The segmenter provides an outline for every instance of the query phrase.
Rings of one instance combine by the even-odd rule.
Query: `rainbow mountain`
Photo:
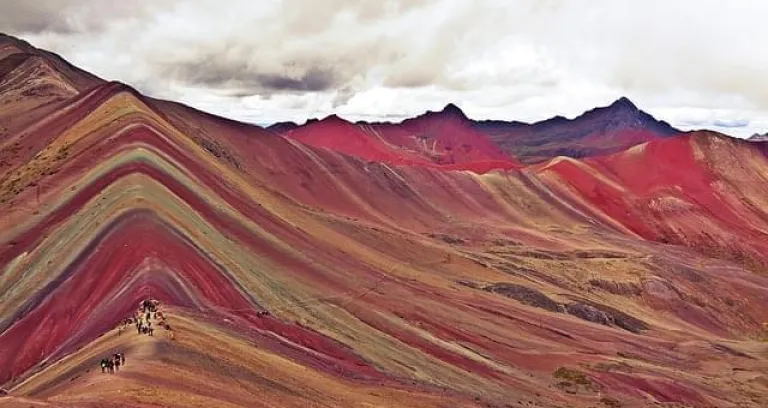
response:
[[[743,141],[712,132],[681,132],[651,118],[623,99],[573,120],[557,119],[537,124],[471,121],[454,105],[399,123],[353,123],[337,117],[266,129],[213,116],[173,102],[148,98],[125,84],[103,80],[17,38],[0,35],[0,406],[17,407],[307,407],[768,407],[768,143]],[[151,337],[115,329],[147,298],[158,299],[174,330]],[[128,363],[114,375],[100,373],[99,360],[116,352],[123,352]]]

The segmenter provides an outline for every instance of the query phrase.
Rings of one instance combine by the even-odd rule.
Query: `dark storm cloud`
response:
[[[450,63],[462,39],[469,38],[465,32],[475,28],[476,15],[487,10],[487,6],[451,1],[440,4],[424,0],[355,1],[331,0],[320,2],[304,0],[285,0],[276,3],[265,14],[251,13],[250,17],[230,16],[236,20],[231,25],[212,23],[199,27],[199,33],[181,34],[182,28],[174,27],[176,32],[167,34],[169,38],[179,37],[181,52],[158,52],[149,44],[143,59],[151,71],[192,86],[222,86],[237,94],[309,93],[333,91],[335,95],[333,105],[345,103],[358,92],[380,85],[397,88],[415,88],[438,85],[454,89],[462,88],[462,80],[450,76]],[[173,49],[174,45],[166,43],[165,47]]]
[[[92,0],[0,0],[0,31],[19,35],[30,34],[72,35],[76,34],[91,35],[103,32],[113,23],[138,18],[149,18],[155,11],[175,6],[180,0],[166,0],[152,1],[148,0],[116,1]]]
[[[291,92],[315,92],[331,90],[343,84],[340,76],[331,68],[325,68],[309,63],[304,64],[292,62],[288,62],[274,72],[268,72],[257,65],[254,66],[243,60],[229,61],[222,57],[215,56],[206,58],[204,63],[182,63],[168,64],[160,68],[161,73],[182,81],[199,85],[225,88],[244,95],[251,95],[256,93]]]
[[[271,90],[304,91],[308,91],[312,92],[323,91],[335,88],[337,83],[334,79],[333,71],[329,70],[324,70],[317,67],[311,67],[298,76],[294,76],[270,74],[262,74],[257,76],[258,83]]]
[[[48,0],[34,0],[30,1],[2,0],[0,4],[0,31],[8,32],[13,34],[29,32],[35,33],[48,31],[60,33],[70,33],[76,30],[67,14],[72,8],[83,2],[79,0],[66,1]]]
[[[347,103],[356,93],[381,85],[394,88],[417,88],[436,85],[451,89],[464,89],[466,80],[450,76],[450,65],[455,54],[461,50],[462,41],[475,39],[468,31],[478,31],[477,21],[483,16],[485,37],[494,37],[503,21],[489,13],[490,5],[451,0],[435,2],[427,0],[285,0],[258,4],[243,0],[234,0],[231,7],[222,7],[221,1],[199,0],[133,1],[129,7],[95,0],[44,0],[33,5],[9,4],[6,20],[14,21],[16,30],[42,33],[51,42],[67,48],[80,41],[112,41],[115,50],[133,52],[131,64],[140,66],[143,77],[133,80],[151,84],[154,78],[157,89],[169,80],[196,87],[219,87],[234,95],[334,92],[333,106]],[[130,75],[139,76],[135,66]]]

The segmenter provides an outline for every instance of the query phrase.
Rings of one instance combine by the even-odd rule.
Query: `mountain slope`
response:
[[[438,155],[437,161],[449,164],[479,161],[498,161],[511,160],[510,156],[502,151],[482,134],[472,129],[470,121],[456,105],[449,104],[441,112],[429,112],[421,116],[403,121],[397,128],[402,129],[410,135],[412,141],[417,141],[425,150],[429,149]],[[393,126],[382,125],[375,128],[392,138],[399,136],[403,139],[403,135],[398,135]]]
[[[526,163],[540,162],[558,156],[565,156],[579,158],[608,154],[624,150],[632,146],[659,138],[674,136],[681,133],[664,122],[659,121],[639,109],[626,98],[621,98],[606,107],[593,109],[574,119],[558,117],[531,124],[516,122],[494,121],[479,121],[475,123],[475,128],[487,134],[496,143],[509,153],[516,156]]]
[[[768,201],[761,189],[768,181],[765,147],[711,132],[695,132],[676,138],[655,140],[610,156],[589,159],[583,162],[561,159],[554,159],[539,169],[539,174],[564,195],[578,194],[578,199],[598,208],[605,214],[647,239],[691,247],[713,256],[720,256],[747,262],[763,273],[768,272],[768,218],[765,211]]]
[[[440,165],[459,165],[463,168],[472,169],[471,163],[486,163],[485,167],[505,169],[519,167],[519,161],[529,164],[540,162],[559,156],[583,158],[615,153],[648,141],[680,135],[680,131],[642,111],[626,98],[621,98],[609,106],[591,110],[574,119],[558,117],[531,124],[493,120],[476,121],[468,118],[456,105],[450,104],[440,111],[427,113],[398,123],[370,123],[362,121],[354,124],[334,116],[319,121],[313,120],[303,125],[285,122],[272,125],[267,129],[273,132],[296,138],[307,144],[337,151],[367,160],[401,164],[431,162]]]
[[[93,87],[103,82],[100,78],[74,66],[58,55],[45,50],[39,49],[20,39],[0,33],[0,59],[4,59],[9,56],[20,53],[35,56],[49,64],[56,73],[71,83],[74,88],[81,92]]]
[[[747,139],[750,141],[768,141],[768,134],[759,135],[761,134],[759,134],[755,134]]]
[[[9,134],[1,141],[8,164],[0,185],[0,345],[0,384],[8,393],[0,404],[72,406],[342,406],[591,407],[597,404],[642,407],[677,403],[691,406],[760,407],[768,403],[768,344],[761,341],[768,316],[768,279],[763,272],[767,157],[761,146],[707,133],[660,140],[609,156],[583,161],[563,158],[525,168],[483,172],[456,170],[412,149],[420,163],[369,160],[211,115],[175,103],[147,98],[123,83],[100,84],[59,102],[54,113]],[[114,328],[148,296],[159,300],[174,330],[147,337],[130,330],[119,335]],[[464,118],[444,118],[451,109],[429,118],[407,130],[446,144],[467,142]],[[127,367],[114,375],[96,372],[99,359],[118,350],[126,353]],[[331,136],[368,137],[387,132],[341,122]],[[458,160],[476,160],[475,152],[496,154],[478,144]],[[378,142],[404,157],[387,136]],[[8,102],[0,111],[17,109],[21,100]],[[459,136],[440,139],[458,128]],[[648,171],[652,162],[666,163]]]
[[[514,169],[520,166],[519,162],[502,151],[482,134],[472,129],[470,122],[456,106],[450,105],[440,112],[431,112],[419,117],[407,120],[400,124],[352,122],[346,121],[334,115],[319,121],[310,121],[300,127],[281,124],[272,127],[271,130],[310,146],[327,149],[369,161],[400,165],[405,165],[460,170],[467,170],[483,173],[493,169]]]

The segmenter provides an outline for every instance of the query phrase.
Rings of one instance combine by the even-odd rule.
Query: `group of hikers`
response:
[[[159,301],[147,299],[139,303],[139,307],[135,313],[134,317],[125,319],[118,327],[118,334],[121,334],[125,327],[134,324],[138,334],[144,334],[150,336],[154,336],[155,327],[159,326],[170,332],[171,339],[174,337],[169,324],[168,324],[162,311],[158,310]]]
[[[149,336],[154,336],[155,325],[159,326],[167,330],[171,339],[175,338],[174,337],[170,324],[168,324],[165,315],[158,308],[160,301],[148,299],[141,302],[133,317],[127,318],[120,322],[117,328],[118,334],[122,334],[126,327],[135,324],[138,334],[145,334]],[[125,364],[125,359],[123,353],[116,353],[113,357],[102,359],[101,363],[102,373],[113,373],[118,370],[120,366]]]
[[[111,357],[102,359],[100,365],[101,365],[102,373],[115,373],[113,372],[118,371],[121,365],[125,366],[125,358],[123,353],[116,353]]]

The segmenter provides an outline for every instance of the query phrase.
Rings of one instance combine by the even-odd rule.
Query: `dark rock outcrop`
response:
[[[615,326],[634,333],[639,333],[649,328],[646,323],[625,313],[611,307],[589,302],[572,302],[565,306],[566,312],[582,319],[588,321],[608,326]]]
[[[524,304],[535,307],[540,308],[554,312],[562,312],[562,306],[557,302],[551,299],[540,291],[521,285],[509,283],[498,283],[485,287],[483,290],[490,292],[497,293],[516,300]]]
[[[556,301],[539,291],[519,284],[500,282],[481,288],[485,291],[502,295],[524,304],[557,313],[567,313],[584,320],[612,327],[618,327],[634,333],[639,333],[650,328],[647,324],[641,320],[633,317],[628,314],[608,306],[584,300],[563,304]],[[464,281],[458,281],[459,284],[472,287]]]
[[[738,357],[755,360],[755,358],[747,354],[722,344],[716,343],[711,343],[711,345],[715,350]]]
[[[601,310],[593,306],[583,303],[575,302],[566,305],[566,312],[582,319],[588,321],[608,326],[612,326],[613,321],[609,315]]]
[[[458,280],[454,283],[464,286],[474,289],[481,289],[480,285],[479,285],[475,282],[467,280]]]
[[[466,241],[459,237],[454,236],[447,234],[433,234],[431,233],[426,235],[434,239],[438,239],[446,243],[453,245],[463,245]]]

